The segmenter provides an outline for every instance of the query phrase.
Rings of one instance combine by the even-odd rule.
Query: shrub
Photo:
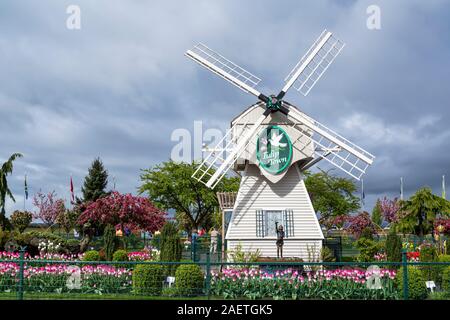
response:
[[[100,255],[98,251],[94,250],[86,251],[83,257],[83,261],[100,261]]]
[[[14,228],[18,230],[21,233],[27,228],[32,221],[32,213],[27,211],[21,211],[18,210],[14,211],[10,218],[10,220]]]
[[[360,238],[364,238],[373,240],[374,233],[374,229],[373,228],[365,227],[362,231],[360,237]]]
[[[435,282],[439,284],[442,287],[444,287],[444,283],[446,282],[444,278],[444,273],[446,269],[450,268],[450,265],[438,265],[434,267]],[[440,262],[450,262],[450,255],[443,255],[439,256],[437,261]],[[448,287],[448,282],[450,279],[448,277],[447,279],[447,285]]]
[[[110,224],[109,224],[105,227],[104,232],[104,237],[103,235],[104,243],[104,249],[106,260],[111,261],[112,258],[113,260],[113,254],[116,248],[116,244],[115,228]]]
[[[321,250],[321,260],[324,262],[335,262],[336,260],[336,259],[331,249],[325,246],[323,246]]]
[[[391,230],[387,236],[386,243],[386,247],[387,261],[394,262],[398,262],[402,261],[402,241],[401,239],[394,230]]]
[[[161,265],[146,265],[138,264],[134,269],[132,276],[132,285],[134,294],[159,295],[160,295],[162,291],[164,275],[163,274],[163,269]]]
[[[352,256],[342,256],[341,258],[341,262],[354,262],[355,260],[356,259]]]
[[[424,243],[419,246],[419,258],[421,262],[431,262],[436,261],[436,250],[432,244],[428,243]],[[439,277],[438,276],[436,272],[437,271],[436,267],[438,267],[435,265],[433,265],[428,266],[421,266],[420,268],[422,269],[424,277],[428,280],[432,280],[436,282],[437,282]]]
[[[128,261],[128,254],[126,250],[118,250],[114,252],[112,259],[114,261]]]
[[[364,237],[360,237],[356,242],[356,245],[360,252],[360,253],[356,259],[360,262],[370,262],[374,260],[374,256],[380,251],[380,244],[375,241]]]
[[[430,262],[435,260],[436,256],[436,250],[432,244],[428,243],[424,243],[419,246],[420,257],[420,261],[426,262]]]
[[[156,233],[152,235],[151,245],[152,247],[157,249],[160,250],[161,248],[161,235],[160,233]]]
[[[175,275],[175,285],[178,294],[188,296],[201,294],[203,290],[204,281],[204,277],[203,273],[201,269],[198,265],[180,265],[177,269]]]
[[[409,266],[408,269],[408,279],[409,299],[416,300],[425,299],[428,294],[425,282],[426,280],[423,274],[421,269],[413,266]],[[403,292],[403,268],[400,268],[396,276],[396,284],[400,291]]]
[[[172,261],[170,262],[180,261],[182,253],[181,241],[175,224],[171,222],[167,222],[164,226],[161,232],[161,241],[160,260],[163,261]],[[176,269],[176,265],[169,265],[165,268],[167,268],[167,275],[173,275]]]
[[[66,247],[69,252],[69,253],[74,254],[78,254],[80,251],[80,241],[76,239],[68,239],[66,243]]]
[[[237,263],[249,263],[256,262],[261,257],[261,253],[259,249],[258,248],[255,252],[247,251],[243,251],[242,248],[242,244],[240,243],[236,245],[234,249],[229,251],[228,254],[231,259],[232,262]]]
[[[443,290],[447,291],[450,295],[450,266],[446,266],[448,267],[445,267],[442,273],[442,286]]]

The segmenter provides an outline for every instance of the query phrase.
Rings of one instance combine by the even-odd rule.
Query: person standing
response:
[[[210,253],[216,253],[217,244],[218,234],[219,234],[217,230],[213,227],[210,233]]]

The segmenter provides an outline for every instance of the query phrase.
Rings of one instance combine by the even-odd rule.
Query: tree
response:
[[[14,211],[10,218],[12,224],[15,229],[16,229],[21,233],[29,226],[32,221],[32,213],[27,211],[21,211],[18,210]]]
[[[349,224],[347,228],[347,230],[357,238],[359,238],[364,234],[364,238],[369,238],[368,234],[370,233],[373,235],[375,232],[375,226],[370,217],[369,213],[364,211],[355,216],[349,217],[347,220]]]
[[[51,229],[51,228],[55,223],[57,219],[60,214],[64,213],[65,209],[64,201],[61,199],[56,199],[57,195],[54,190],[46,195],[40,192],[33,196],[33,205],[39,209],[33,213],[33,218],[42,220],[47,227]]]
[[[377,199],[377,201],[372,211],[372,213],[371,218],[373,223],[379,226],[381,226],[382,222],[382,216],[381,203],[380,199]]]
[[[400,203],[398,199],[396,198],[392,199],[392,200],[385,197],[384,197],[380,204],[381,211],[383,215],[383,218],[389,223],[393,223],[397,222],[398,218],[398,213],[400,209]]]
[[[318,173],[313,174],[306,172],[305,184],[315,210],[320,215],[319,222],[329,228],[332,226],[337,216],[345,216],[352,212],[357,211],[360,207],[359,198],[352,194],[358,189],[352,180],[335,176],[327,172],[323,171]]]
[[[103,238],[104,242],[104,246],[105,256],[107,261],[111,261],[117,244],[115,233],[115,227],[110,224],[108,224],[105,228]]]
[[[56,220],[56,223],[67,233],[65,234],[69,234],[71,230],[75,228],[79,214],[80,213],[75,210],[71,210],[67,209],[59,214]]]
[[[83,195],[83,201],[88,202],[95,201],[101,197],[106,195],[107,193],[105,190],[107,186],[108,182],[108,174],[104,167],[102,162],[100,158],[96,158],[92,163],[89,169],[88,174],[85,178],[83,186],[81,190]]]
[[[450,202],[445,199],[433,194],[431,189],[427,187],[420,189],[412,196],[407,200],[400,203],[401,209],[401,214],[399,218],[399,223],[401,227],[408,230],[421,238],[426,234],[433,231],[433,224],[437,216],[442,215],[447,216],[450,211]]]
[[[402,257],[402,241],[400,237],[397,234],[394,229],[391,229],[388,234],[387,236],[386,243],[386,249],[387,261],[396,262],[397,262],[401,261]]]
[[[165,221],[165,217],[166,213],[157,208],[145,197],[134,196],[130,194],[121,194],[115,191],[108,196],[100,198],[88,205],[78,219],[78,223],[82,224],[89,223],[101,226],[112,225],[123,230],[127,228],[131,230],[142,230],[154,232],[160,229],[163,225]]]
[[[10,224],[6,217],[5,207],[6,205],[6,196],[8,196],[11,200],[15,202],[15,199],[8,185],[7,176],[13,173],[13,162],[18,158],[22,157],[23,155],[19,153],[13,153],[7,161],[3,163],[0,169],[0,228],[4,229]]]
[[[160,253],[160,261],[180,261],[182,253],[182,247],[180,237],[177,229],[175,224],[171,222],[167,222],[162,229],[161,234],[161,242],[160,246],[161,250]],[[168,274],[172,276],[175,272],[177,265],[168,266]]]
[[[166,210],[171,208],[176,210],[177,213],[183,215],[188,219],[190,229],[201,226],[209,229],[212,223],[212,215],[214,211],[218,209],[219,205],[216,192],[230,192],[238,190],[240,179],[236,177],[224,177],[213,190],[207,187],[202,183],[191,177],[198,167],[198,163],[177,163],[170,161],[161,164],[149,169],[142,170],[141,178],[142,184],[139,189],[140,194],[146,193],[151,200],[160,208]],[[211,169],[209,173],[214,173]]]

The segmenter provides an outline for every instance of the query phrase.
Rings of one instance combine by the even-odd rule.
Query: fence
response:
[[[222,254],[222,241],[221,236],[218,236],[216,240],[211,243],[211,239],[209,235],[205,235],[191,241],[186,238],[181,238],[182,250],[182,260],[193,260],[194,262],[201,261],[206,261],[208,253],[210,255],[210,259],[214,262],[221,261],[225,254]],[[157,237],[148,239],[138,237],[134,235],[126,238],[126,236],[119,238],[120,245],[128,250],[141,250],[146,247],[151,247],[159,250],[161,238]],[[100,250],[104,245],[102,237],[94,237],[89,247],[90,250]],[[226,248],[226,239],[225,241],[224,248]]]
[[[433,272],[450,268],[450,262],[408,262],[404,252],[402,262],[375,262],[371,263],[349,262],[253,262],[249,263],[213,262],[208,254],[206,261],[194,262],[154,262],[150,261],[118,262],[96,262],[28,259],[22,250],[20,255],[13,258],[0,260],[0,299],[92,299],[96,298],[117,299],[150,299],[173,298],[214,299],[218,298],[245,299],[409,299],[410,290],[417,290],[416,279],[410,279],[411,267],[420,268],[432,268]],[[450,284],[447,277],[443,286],[449,291]],[[395,273],[402,272],[401,280]]]

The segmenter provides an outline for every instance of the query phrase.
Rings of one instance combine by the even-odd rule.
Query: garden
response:
[[[163,298],[224,299],[383,299],[387,300],[408,299],[450,299],[450,246],[447,241],[450,234],[449,202],[443,198],[433,195],[428,188],[419,189],[409,200],[379,199],[371,214],[361,210],[353,194],[355,187],[350,181],[323,173],[308,175],[307,183],[315,209],[321,213],[320,220],[326,238],[319,255],[311,254],[308,259],[263,257],[258,251],[243,251],[239,245],[232,251],[221,251],[221,240],[217,231],[222,228],[216,194],[201,184],[188,180],[196,164],[176,164],[169,162],[144,171],[141,176],[142,184],[139,195],[123,194],[115,190],[106,191],[108,174],[99,158],[92,163],[83,185],[81,197],[74,197],[69,206],[53,191],[47,193],[37,192],[32,199],[34,211],[16,210],[7,217],[5,213],[5,199],[1,198],[0,251],[0,299],[11,299],[159,299]],[[224,179],[219,189],[232,192],[238,188],[238,179]],[[338,247],[327,244],[327,239],[339,238]],[[168,218],[168,208],[175,209],[175,216]],[[6,166],[10,173],[13,166]]]

